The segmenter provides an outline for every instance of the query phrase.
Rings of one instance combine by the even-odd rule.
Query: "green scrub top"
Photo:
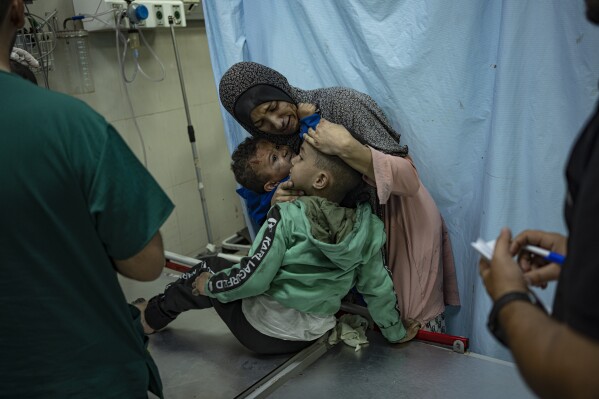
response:
[[[144,345],[144,337],[138,322],[139,312],[129,306],[120,287],[112,259],[128,259],[144,248],[173,210],[174,205],[109,123],[88,106],[77,99],[38,87],[12,73],[0,72],[0,257],[0,396],[7,398],[51,397],[128,398],[146,397],[150,385],[161,396],[160,380],[155,366]]]

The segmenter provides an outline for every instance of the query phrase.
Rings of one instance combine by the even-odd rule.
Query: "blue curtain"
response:
[[[263,63],[283,73],[292,85],[305,89],[333,86],[347,86],[370,94],[383,109],[408,145],[423,181],[435,199],[448,225],[454,249],[462,302],[461,308],[448,310],[448,333],[470,337],[472,351],[510,361],[510,354],[497,344],[486,329],[486,319],[491,305],[478,276],[478,257],[469,244],[478,238],[495,239],[502,226],[509,226],[515,234],[528,227],[566,233],[562,212],[565,193],[564,168],[571,145],[593,108],[598,96],[599,62],[599,28],[585,21],[583,0],[451,0],[370,0],[226,0],[204,0],[204,13],[216,82],[232,64],[243,60]],[[233,149],[247,135],[222,108],[229,150]],[[553,302],[554,285],[538,293],[548,306]]]

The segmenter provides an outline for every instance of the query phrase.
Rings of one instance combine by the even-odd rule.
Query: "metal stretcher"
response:
[[[330,346],[325,337],[295,355],[260,356],[250,352],[236,340],[213,309],[184,312],[164,330],[151,336],[148,348],[159,368],[166,398],[182,399],[199,398],[302,398],[415,398],[534,398],[534,394],[525,386],[514,364],[467,352],[467,339],[441,334],[432,336],[420,333],[414,341],[398,345],[389,345],[378,331],[372,330],[367,332],[369,344],[358,351],[342,343]],[[150,283],[142,283],[120,277],[121,285],[129,302],[141,297],[148,299],[161,292],[196,260],[167,252],[167,267],[159,279]]]

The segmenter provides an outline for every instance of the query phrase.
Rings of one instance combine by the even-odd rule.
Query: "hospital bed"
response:
[[[331,346],[324,338],[295,355],[260,356],[248,351],[233,336],[213,309],[184,312],[164,330],[150,337],[149,349],[157,364],[163,381],[165,397],[170,399],[211,398],[316,398],[444,398],[534,398],[533,394],[525,385],[513,363],[507,362],[467,352],[461,353],[450,346],[441,346],[418,340],[399,345],[389,345],[378,331],[370,330],[366,333],[370,343],[357,351],[342,343]],[[159,279],[149,283],[142,283],[120,277],[121,285],[129,302],[139,297],[149,298],[164,290],[165,285],[173,281],[196,260],[167,252],[167,266]]]

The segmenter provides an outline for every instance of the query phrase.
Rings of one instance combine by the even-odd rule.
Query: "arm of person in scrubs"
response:
[[[129,278],[140,281],[151,281],[157,279],[165,266],[165,261],[163,244],[160,232],[157,232],[144,248],[136,254],[129,258],[120,260],[114,259],[114,263],[119,273]]]

